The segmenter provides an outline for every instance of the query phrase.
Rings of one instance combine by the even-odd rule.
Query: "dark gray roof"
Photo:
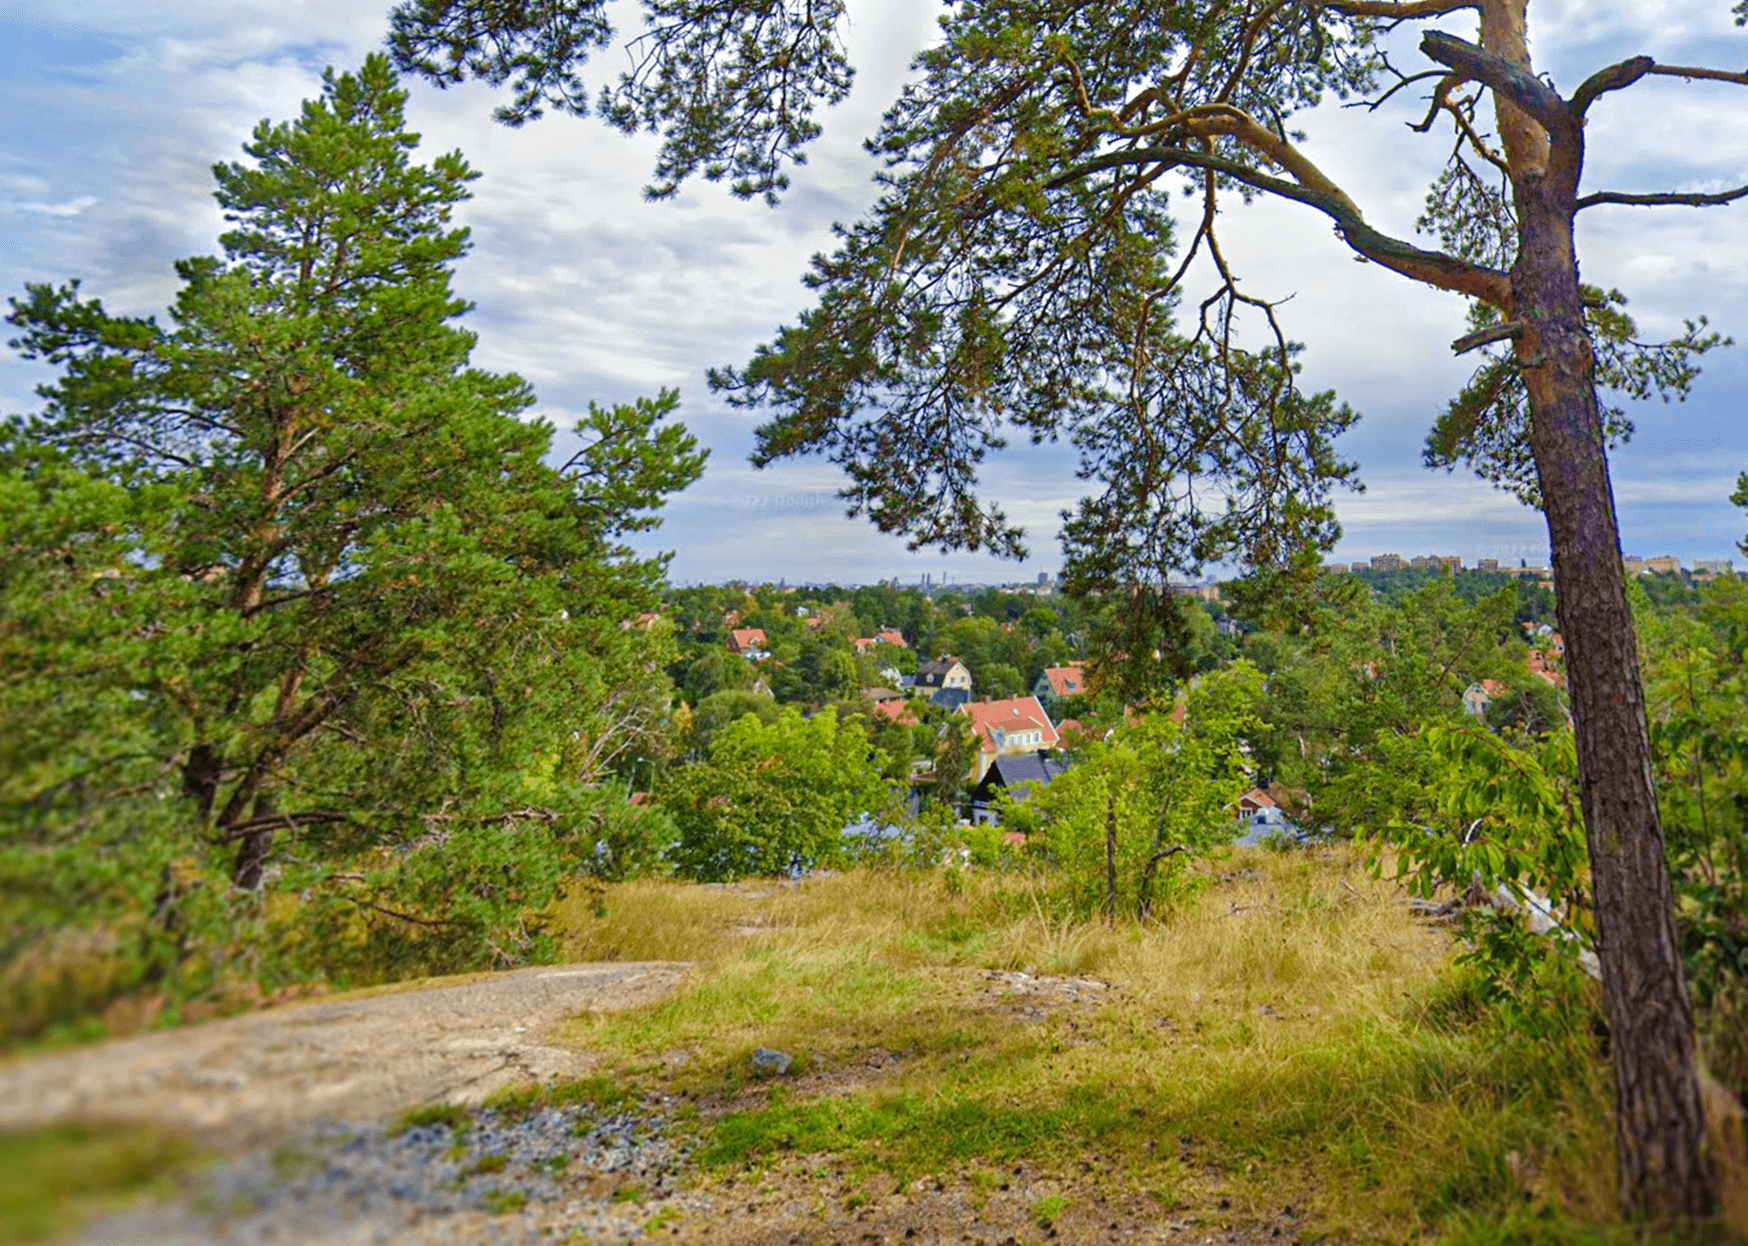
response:
[[[939,687],[950,670],[959,662],[954,658],[946,658],[919,662],[914,681],[917,686]]]
[[[991,764],[990,771],[1002,785],[1012,788],[1022,784],[1037,783],[1047,784],[1065,771],[1065,767],[1054,760],[1037,753],[999,757]]]

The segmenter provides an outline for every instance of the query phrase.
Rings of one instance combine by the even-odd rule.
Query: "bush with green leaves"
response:
[[[682,874],[704,881],[722,881],[747,876],[784,876],[845,863],[847,851],[844,829],[863,815],[888,816],[898,804],[899,790],[882,775],[886,757],[871,746],[858,720],[827,711],[806,719],[794,707],[787,707],[768,723],[751,712],[720,730],[710,743],[708,760],[678,769],[661,797],[679,833],[671,859]]]
[[[1647,708],[1665,841],[1678,900],[1677,921],[1709,1065],[1740,1092],[1748,1095],[1748,584],[1731,577],[1700,589],[1697,609],[1654,609],[1640,596],[1638,624],[1644,653]]]
[[[1467,949],[1459,959],[1474,964],[1487,991],[1521,996],[1549,959],[1575,963],[1593,950],[1594,930],[1572,732],[1538,734],[1453,720],[1376,741],[1369,765],[1346,780],[1366,787],[1376,808],[1393,811],[1364,829],[1381,832],[1378,848],[1395,851],[1398,870],[1416,895],[1429,898],[1439,891],[1508,897],[1520,907],[1538,904],[1561,926],[1552,938],[1536,934],[1510,905],[1466,908],[1462,921]],[[1655,604],[1637,583],[1631,587],[1644,661],[1647,708],[1665,844],[1678,901],[1677,922],[1689,983],[1712,1070],[1741,1091],[1748,1086],[1748,828],[1748,586],[1733,578],[1700,588],[1693,603]]]
[[[1524,986],[1548,957],[1594,963],[1595,922],[1590,907],[1588,859],[1577,793],[1574,742],[1570,731],[1542,738],[1501,736],[1476,724],[1431,724],[1416,734],[1380,740],[1379,781],[1389,775],[1389,798],[1397,810],[1383,830],[1373,868],[1381,868],[1383,846],[1394,848],[1397,876],[1406,879],[1411,894],[1428,899],[1444,887],[1485,903],[1468,905],[1461,913],[1466,949],[1457,959],[1476,965],[1489,989],[1502,992]]]
[[[1066,906],[1077,916],[1132,914],[1139,920],[1160,915],[1186,896],[1194,885],[1188,862],[1236,835],[1236,802],[1252,781],[1245,734],[1255,728],[1264,692],[1263,676],[1254,666],[1242,661],[1203,677],[1190,692],[1181,724],[1171,714],[1155,713],[1115,728],[1109,738],[1088,744],[1078,764],[1041,789],[1033,788],[1024,802],[1003,805],[1003,826],[1025,834],[1060,869]]]

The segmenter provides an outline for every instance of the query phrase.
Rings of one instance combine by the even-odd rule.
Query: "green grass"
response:
[[[482,1205],[492,1214],[501,1216],[510,1214],[519,1210],[527,1203],[529,1196],[525,1190],[502,1191],[497,1188],[487,1192],[482,1198]]]
[[[610,1074],[596,1074],[573,1080],[507,1086],[493,1093],[487,1100],[485,1106],[498,1112],[511,1121],[521,1120],[539,1110],[575,1106],[588,1106],[610,1113],[629,1111],[641,1106],[644,1090],[632,1080]]]
[[[1034,1222],[1042,1229],[1050,1229],[1069,1205],[1070,1200],[1060,1195],[1052,1195],[1039,1199],[1033,1206],[1032,1211]]]
[[[403,1113],[388,1131],[390,1137],[396,1137],[413,1128],[441,1125],[451,1130],[458,1140],[466,1137],[471,1127],[471,1115],[466,1107],[455,1104],[438,1103],[420,1106]]]
[[[1209,889],[1163,926],[1077,924],[1055,915],[1046,880],[962,872],[951,886],[938,875],[856,872],[757,897],[669,884],[636,883],[609,896],[608,917],[580,916],[579,946],[615,945],[627,957],[661,956],[680,932],[701,967],[678,996],[636,1011],[574,1022],[569,1037],[608,1058],[615,1087],[683,1096],[699,1105],[699,1162],[707,1172],[800,1171],[791,1161],[818,1155],[861,1175],[968,1180],[981,1166],[1023,1160],[1057,1181],[1065,1204],[1079,1206],[1088,1162],[1103,1182],[1173,1207],[1263,1219],[1293,1204],[1304,1232],[1340,1240],[1447,1241],[1486,1246],[1501,1225],[1533,1242],[1616,1242],[1608,1070],[1589,1027],[1595,1004],[1587,984],[1561,981],[1507,1005],[1488,1001],[1450,960],[1449,936],[1413,920],[1395,889],[1367,876],[1356,853],[1233,851],[1208,864]],[[1096,1001],[1029,1015],[979,972],[988,969],[1096,976],[1112,988]],[[747,1077],[747,1056],[759,1044],[797,1055],[798,1075],[765,1085]]]
[[[38,1130],[0,1133],[0,1241],[24,1243],[42,1241],[75,1228],[82,1222],[163,1183],[190,1165],[195,1153],[186,1139],[176,1133],[148,1126],[94,1123],[65,1123]]]

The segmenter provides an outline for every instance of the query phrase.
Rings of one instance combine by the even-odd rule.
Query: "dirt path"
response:
[[[504,1084],[584,1073],[592,1057],[547,1043],[547,1030],[569,1016],[628,1007],[659,998],[674,989],[689,967],[680,963],[632,963],[543,967],[492,975],[459,985],[329,1002],[312,1002],[0,1065],[0,1128],[19,1128],[79,1117],[154,1121],[235,1145],[261,1143],[310,1122],[379,1120],[415,1105],[439,1101],[476,1105]]]

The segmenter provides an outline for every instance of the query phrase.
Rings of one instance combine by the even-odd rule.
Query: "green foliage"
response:
[[[1708,1040],[1707,1062],[1739,1092],[1748,1090],[1748,587],[1732,577],[1705,588],[1698,611],[1652,610],[1641,597],[1638,623],[1645,656],[1647,704],[1665,842],[1678,899],[1677,916],[1691,985]]]
[[[1462,392],[1446,408],[1429,432],[1423,457],[1427,467],[1452,470],[1461,462],[1487,481],[1514,494],[1527,505],[1540,508],[1540,488],[1529,446],[1529,404],[1521,370],[1507,347],[1486,355]],[[1611,448],[1629,441],[1635,428],[1622,403],[1660,396],[1664,402],[1685,401],[1700,372],[1697,359],[1713,349],[1733,344],[1730,338],[1709,329],[1704,315],[1686,323],[1680,337],[1656,344],[1639,341],[1637,324],[1622,310],[1628,300],[1620,291],[1584,287],[1585,323],[1596,351],[1596,382],[1613,403],[1603,409],[1604,431]],[[1506,266],[1515,244],[1515,225],[1501,190],[1476,196],[1497,203],[1505,219],[1498,247]],[[1485,304],[1473,304],[1469,317],[1472,330],[1501,324],[1501,313]],[[1454,218],[1452,205],[1435,202],[1424,225]],[[1461,156],[1452,160],[1451,170],[1467,170]]]
[[[960,714],[951,714],[941,727],[936,739],[934,757],[935,782],[932,795],[935,803],[945,810],[957,814],[970,784],[972,770],[979,746],[975,731],[968,719]]]
[[[1741,473],[1738,477],[1736,488],[1730,498],[1731,504],[1741,508],[1748,509],[1748,473]],[[1743,553],[1748,554],[1748,538],[1738,542],[1738,547]]]
[[[664,836],[662,821],[627,808],[613,776],[674,750],[668,733],[670,632],[624,625],[655,602],[664,560],[636,557],[623,538],[652,527],[663,496],[698,476],[704,457],[671,416],[676,395],[588,412],[564,469],[551,468],[552,426],[524,417],[534,398],[521,378],[475,370],[450,272],[469,244],[452,218],[476,175],[456,152],[415,164],[402,91],[382,56],[352,74],[333,74],[295,121],[257,126],[244,161],[216,167],[224,255],[186,260],[169,322],[113,316],[71,286],[34,285],[10,306],[20,352],[57,368],[38,415],[0,425],[0,869],[0,970],[8,984],[7,1032],[17,1038],[140,988],[179,999],[324,975],[338,981],[525,961],[550,952],[536,915],[578,871],[614,876],[650,863]]]
[[[756,676],[745,660],[721,647],[712,647],[701,654],[687,668],[682,688],[683,693],[690,703],[697,706],[714,694],[725,691],[738,691],[750,688]]]
[[[1398,877],[1406,877],[1411,893],[1426,899],[1447,886],[1461,894],[1504,895],[1531,916],[1552,920],[1559,928],[1551,935],[1539,934],[1518,914],[1475,905],[1464,910],[1464,935],[1470,947],[1457,960],[1475,964],[1493,991],[1525,985],[1552,951],[1574,961],[1594,952],[1595,922],[1589,907],[1589,868],[1577,793],[1575,745],[1568,731],[1542,741],[1508,740],[1478,726],[1433,724],[1414,735],[1388,741],[1379,769],[1403,776],[1392,793],[1398,810],[1384,830],[1397,854]]]
[[[441,1125],[450,1130],[458,1139],[466,1136],[472,1128],[472,1115],[466,1107],[452,1103],[433,1103],[409,1110],[401,1115],[389,1130],[389,1137],[396,1137],[410,1129]]]
[[[813,110],[845,99],[853,76],[835,27],[846,9],[841,0],[801,4],[699,5],[693,0],[650,0],[647,18],[658,35],[632,70],[601,90],[594,110],[624,132],[657,131],[664,136],[650,197],[670,196],[688,176],[729,181],[733,194],[771,200],[789,184],[784,165],[804,159],[802,148],[819,133]],[[406,0],[392,12],[390,43],[400,63],[447,85],[475,77],[512,88],[512,101],[498,110],[498,119],[518,126],[551,108],[580,115],[590,112],[592,90],[581,74],[588,57],[614,39],[606,0],[553,0],[510,6],[448,0]],[[786,106],[770,111],[773,92],[783,95]]]
[[[1190,696],[1183,725],[1160,713],[1118,728],[1111,739],[1090,744],[1079,763],[1020,805],[1004,810],[1004,827],[1041,833],[1044,852],[1062,870],[1068,906],[1080,917],[1126,912],[1145,919],[1180,902],[1190,886],[1189,861],[1232,837],[1236,830],[1235,802],[1251,782],[1244,740],[1263,698],[1263,675],[1242,661],[1205,678]]]
[[[702,756],[708,753],[710,743],[724,727],[750,714],[767,723],[775,721],[781,709],[772,697],[745,689],[735,690],[724,689],[707,696],[696,705],[690,745],[695,755]]]
[[[870,747],[856,720],[841,723],[835,714],[823,713],[806,720],[794,708],[786,708],[769,724],[749,713],[720,731],[711,743],[708,760],[679,770],[662,797],[678,828],[679,840],[671,855],[679,871],[706,882],[756,875],[784,875],[843,863],[845,856],[844,828],[864,813],[880,815],[892,801],[892,790],[880,775],[886,759]]]
[[[1438,577],[1393,599],[1376,601],[1346,576],[1323,577],[1298,612],[1295,635],[1263,633],[1250,638],[1250,648],[1263,650],[1270,668],[1266,724],[1254,740],[1257,765],[1266,774],[1309,792],[1318,825],[1347,833],[1360,826],[1382,827],[1396,811],[1404,773],[1388,755],[1390,741],[1413,735],[1425,726],[1463,720],[1463,689],[1483,679],[1527,681],[1526,651],[1514,624],[1515,590],[1508,586],[1470,603],[1457,594],[1450,577]]]

